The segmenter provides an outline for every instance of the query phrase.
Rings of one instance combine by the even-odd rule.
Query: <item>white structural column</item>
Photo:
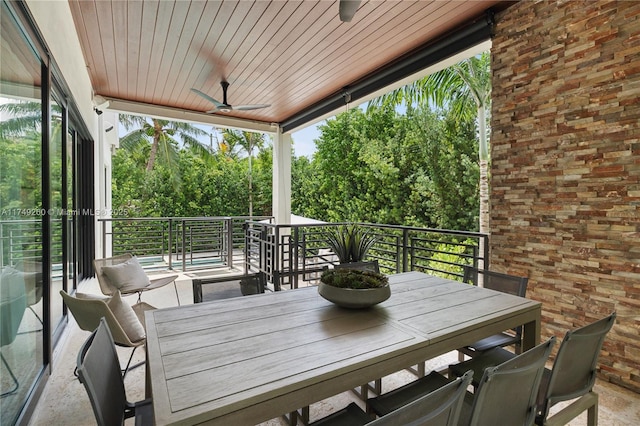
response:
[[[291,218],[291,173],[292,141],[291,134],[287,133],[283,133],[279,130],[274,134],[273,147],[273,198],[272,202],[273,208],[273,214],[276,224],[290,224]]]

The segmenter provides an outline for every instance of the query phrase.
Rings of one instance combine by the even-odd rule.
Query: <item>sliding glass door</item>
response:
[[[92,143],[76,109],[69,101],[68,89],[36,35],[21,3],[0,1],[0,296],[0,425],[14,425],[35,401],[33,397],[46,379],[46,370],[52,363],[53,350],[65,327],[67,314],[59,290],[74,290],[79,274],[85,277],[92,275],[89,265],[93,255],[93,216],[79,217],[78,210],[90,210],[93,206],[93,154]],[[78,249],[81,245],[84,249],[80,256]],[[86,232],[77,232],[80,225]]]
[[[45,215],[43,200],[42,99],[42,63],[36,52],[22,33],[3,2],[0,17],[2,56],[0,63],[0,263],[2,268],[0,276],[0,383],[2,396],[0,400],[0,424],[14,424],[45,364],[45,332],[44,321],[46,308],[43,296],[46,279],[43,269],[43,222]]]

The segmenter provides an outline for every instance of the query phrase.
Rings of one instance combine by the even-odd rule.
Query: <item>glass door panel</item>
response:
[[[18,27],[4,1],[0,6],[0,135],[0,378],[0,425],[14,424],[44,366],[43,329],[43,291],[44,279],[42,267],[43,240],[42,153],[41,62]]]
[[[62,119],[63,111],[62,106],[52,99],[50,107],[51,125],[49,149],[50,185],[50,207],[47,212],[50,220],[50,240],[51,268],[50,272],[51,280],[50,304],[52,339],[63,318],[63,302],[59,291],[64,289],[65,274],[64,261],[64,247],[65,233],[64,228],[66,217],[63,213],[66,202],[63,182],[64,160]]]

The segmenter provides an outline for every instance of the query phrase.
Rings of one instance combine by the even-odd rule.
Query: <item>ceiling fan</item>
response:
[[[201,91],[191,87],[191,91],[209,101],[215,105],[215,109],[207,111],[207,113],[221,112],[226,113],[230,112],[234,110],[238,110],[242,111],[259,109],[268,107],[271,105],[269,104],[239,105],[233,106],[228,103],[227,98],[227,90],[230,84],[224,80],[220,82],[223,92],[223,102],[220,102],[212,97]]]
[[[362,0],[340,0],[339,5],[339,10],[340,20],[344,22],[350,22],[354,16]]]

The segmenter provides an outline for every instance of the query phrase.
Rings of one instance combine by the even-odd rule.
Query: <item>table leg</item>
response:
[[[145,345],[145,399],[150,398],[152,397],[151,392],[151,382],[149,369],[148,362],[148,354],[147,345]]]
[[[541,323],[541,317],[539,311],[535,320],[524,324],[523,329],[522,351],[526,351],[534,347],[540,343]]]

